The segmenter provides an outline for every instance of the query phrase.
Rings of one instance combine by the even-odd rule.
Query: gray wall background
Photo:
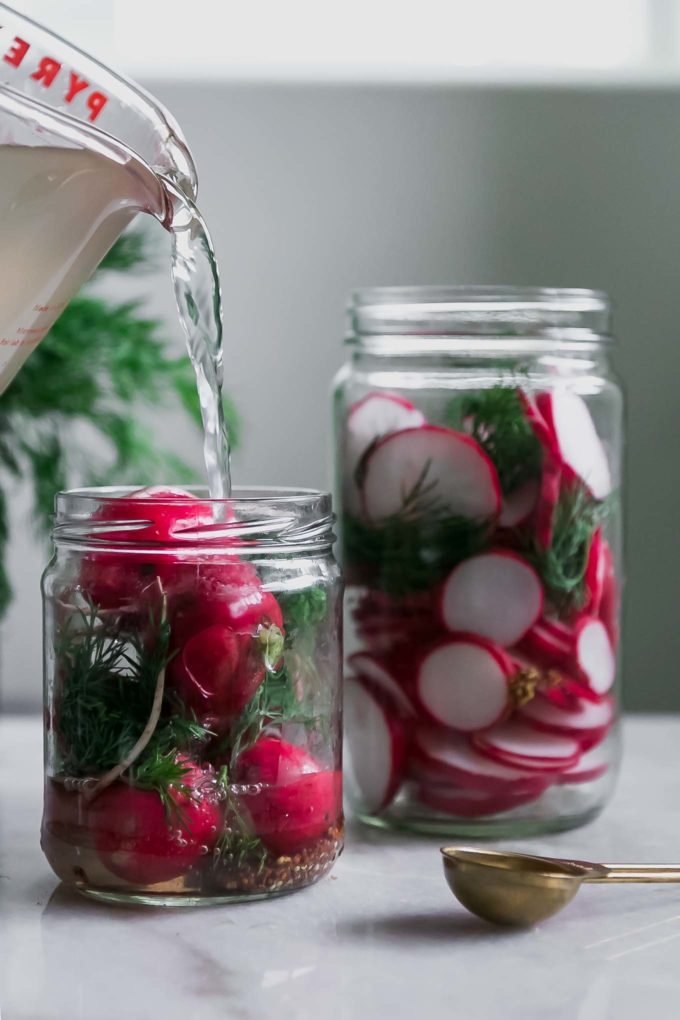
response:
[[[680,353],[680,93],[674,89],[393,87],[148,83],[183,124],[200,169],[202,209],[211,227],[221,265],[225,298],[227,388],[242,410],[244,441],[233,466],[237,482],[325,486],[330,480],[329,382],[342,361],[343,304],[347,292],[356,285],[438,282],[602,287],[612,295],[619,341],[616,362],[628,389],[628,591],[624,664],[626,705],[633,709],[680,709],[680,622],[678,618],[680,471],[678,448]],[[2,633],[2,691],[5,710],[37,709],[40,699],[39,571],[45,557],[28,526],[26,493],[16,492],[13,502],[14,529],[10,560],[17,597]],[[182,342],[173,314],[171,289],[161,253],[159,271],[137,282],[137,290],[164,319],[179,351]],[[182,418],[156,420],[161,432],[193,463],[200,464],[200,441]]]

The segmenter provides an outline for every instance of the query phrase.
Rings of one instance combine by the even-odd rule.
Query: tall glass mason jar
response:
[[[335,382],[337,485],[346,599],[345,725],[349,754],[348,783],[351,802],[361,819],[374,825],[453,835],[523,835],[570,828],[596,816],[612,793],[619,757],[616,692],[620,663],[622,393],[610,366],[609,306],[605,295],[593,291],[502,288],[417,287],[359,290],[350,305],[350,358]]]
[[[341,770],[341,580],[331,549],[333,539],[330,495],[309,490],[235,490],[232,500],[211,500],[201,491],[153,488],[73,490],[57,496],[53,558],[43,577],[45,640],[45,793],[41,846],[60,880],[93,897],[113,901],[180,905],[262,898],[308,886],[330,870],[343,845]]]

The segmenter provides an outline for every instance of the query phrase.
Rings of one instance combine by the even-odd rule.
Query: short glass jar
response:
[[[343,845],[341,769],[341,580],[332,551],[331,496],[309,490],[236,490],[230,500],[211,500],[201,491],[153,488],[73,490],[56,497],[55,555],[43,577],[45,635],[45,797],[41,847],[60,880],[95,898],[176,906],[262,898],[305,887],[329,872]]]
[[[372,289],[355,293],[350,309],[350,359],[336,379],[337,490],[346,598],[346,730],[349,747],[347,780],[353,809],[369,824],[449,835],[525,835],[573,827],[597,815],[612,792],[619,756],[616,689],[620,619],[622,393],[609,364],[609,307],[604,294],[581,290],[437,287]]]

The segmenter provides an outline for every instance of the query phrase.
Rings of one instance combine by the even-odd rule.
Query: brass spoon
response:
[[[457,899],[470,911],[483,919],[496,924],[523,927],[530,926],[555,914],[572,900],[583,882],[636,882],[649,883],[680,882],[680,866],[655,864],[627,865],[603,864],[536,856],[514,852],[453,846],[442,848],[446,881]]]

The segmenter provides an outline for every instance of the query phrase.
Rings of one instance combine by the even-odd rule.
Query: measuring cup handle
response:
[[[667,864],[634,864],[628,865],[607,864],[603,866],[603,874],[597,874],[587,877],[585,881],[594,882],[604,882],[608,881],[649,883],[680,882],[680,866]]]

